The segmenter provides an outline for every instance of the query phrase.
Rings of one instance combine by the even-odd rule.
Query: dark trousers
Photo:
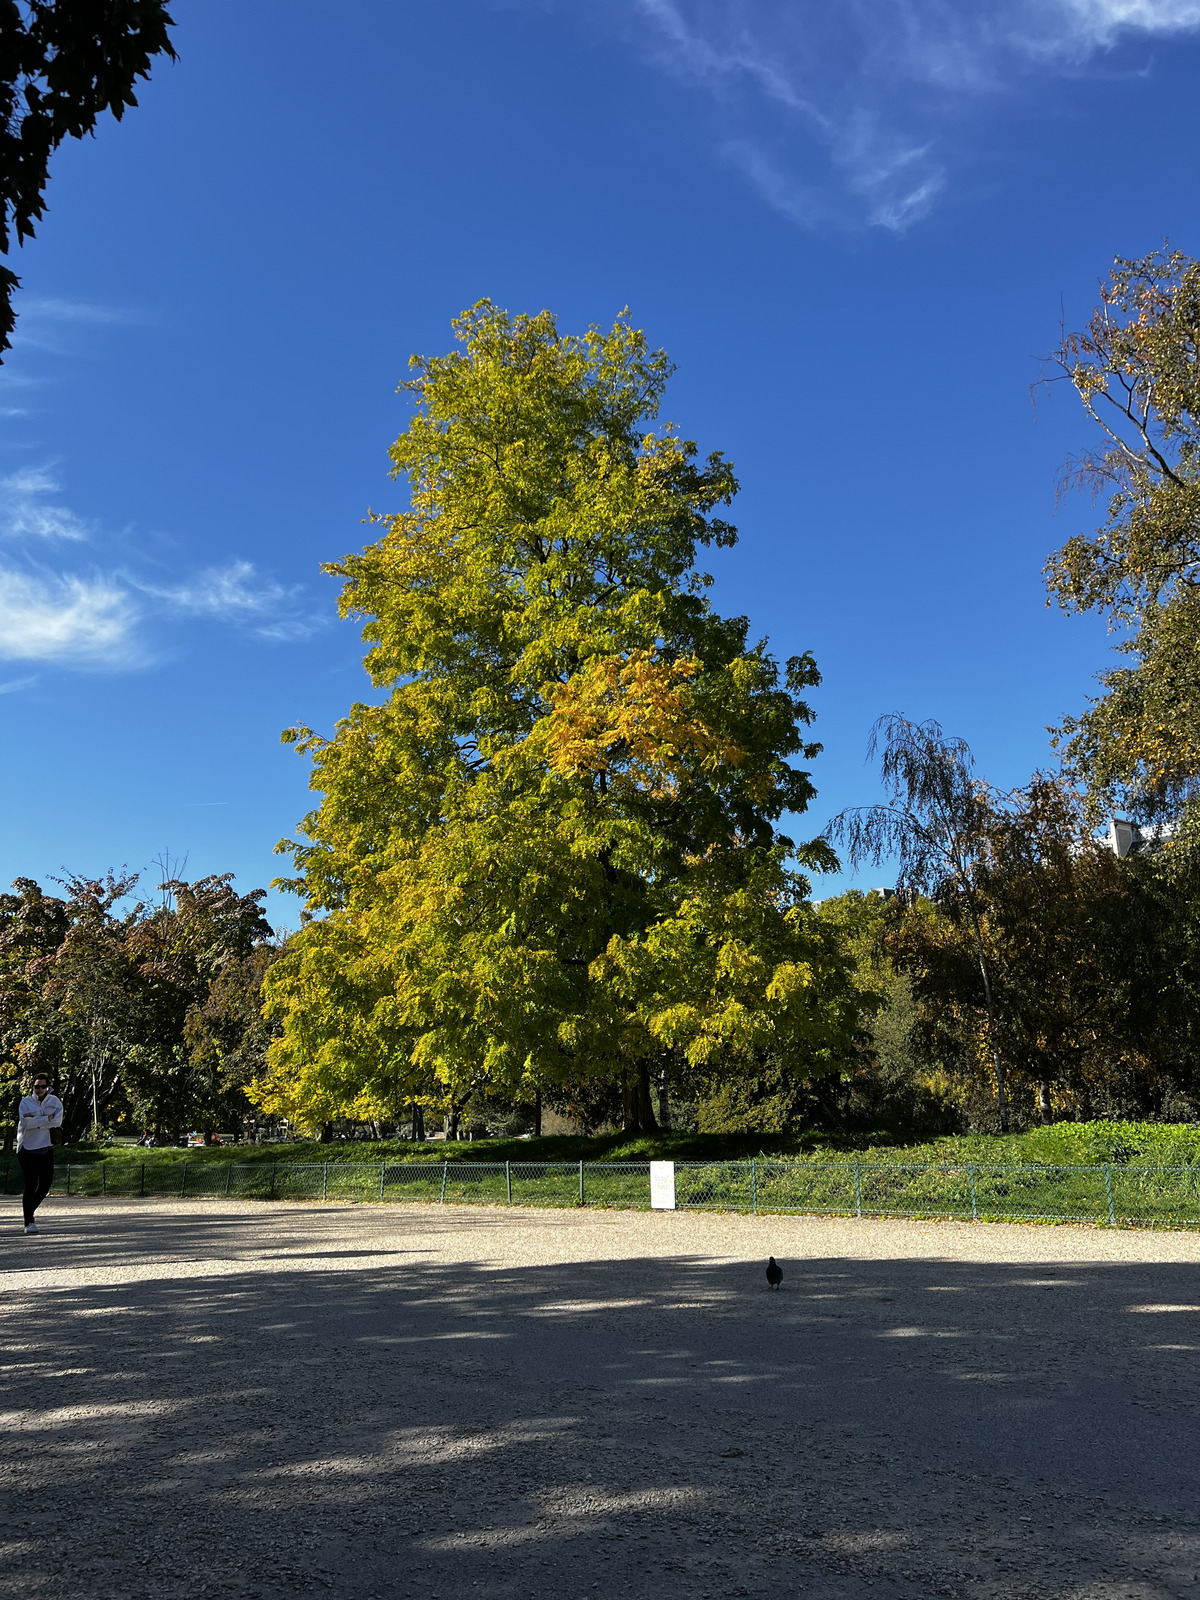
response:
[[[21,1149],[18,1153],[18,1160],[24,1176],[23,1204],[24,1218],[26,1226],[33,1221],[35,1211],[50,1190],[54,1175],[54,1151],[52,1146],[44,1149],[34,1150]]]

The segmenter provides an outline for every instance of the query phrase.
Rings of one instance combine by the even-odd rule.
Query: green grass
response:
[[[753,1158],[844,1161],[856,1157],[874,1162],[956,1164],[969,1161],[997,1165],[1055,1165],[1190,1166],[1200,1163],[1200,1125],[1095,1122],[1083,1124],[1065,1123],[1010,1136],[972,1135],[902,1143],[885,1133],[840,1136],[819,1131],[781,1136],[669,1134],[631,1138],[621,1134],[419,1143],[400,1141],[271,1144],[147,1150],[129,1146],[60,1146],[59,1159],[79,1163],[104,1160],[113,1168],[120,1164],[173,1166],[185,1161],[192,1167],[230,1163],[371,1165],[431,1162],[618,1162],[672,1159],[678,1162],[737,1162]]]
[[[558,1138],[414,1144],[403,1142],[263,1145],[145,1151],[130,1146],[62,1146],[56,1168],[55,1193],[192,1198],[213,1195],[282,1200],[435,1200],[563,1207],[580,1203],[580,1162],[587,1205],[643,1207],[649,1203],[648,1160],[661,1155],[677,1160],[676,1191],[680,1207],[848,1215],[1200,1226],[1200,1127],[1171,1125],[1096,1123],[1069,1124],[1007,1137],[973,1136],[908,1144],[814,1136],[786,1139],[704,1136]],[[10,1153],[3,1160],[3,1192],[20,1187],[18,1164]]]

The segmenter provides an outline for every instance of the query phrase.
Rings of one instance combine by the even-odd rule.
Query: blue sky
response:
[[[0,880],[186,857],[188,874],[233,870],[242,889],[265,884],[282,866],[271,850],[308,809],[307,770],[277,735],[298,720],[325,731],[367,690],[356,629],[336,620],[336,584],[317,569],[363,542],[365,512],[399,507],[385,455],[405,416],[396,390],[411,351],[445,351],[453,315],[485,294],[513,310],[553,309],[567,330],[610,321],[624,306],[678,364],[666,412],[690,435],[738,464],[740,545],[713,557],[718,607],[747,614],[781,656],[812,648],[819,659],[817,803],[796,830],[816,833],[836,809],[876,797],[864,743],[879,712],[935,717],[970,740],[985,774],[1011,785],[1048,760],[1046,725],[1081,705],[1109,647],[1102,624],[1047,611],[1039,573],[1048,552],[1099,514],[1080,498],[1055,505],[1056,470],[1089,437],[1076,403],[1060,391],[1033,409],[1028,391],[1059,327],[1084,320],[1111,258],[1171,243],[1200,254],[1200,0],[588,0],[441,0],[433,7],[394,0],[176,0],[178,64],[159,66],[136,111],[57,155],[40,237],[12,262],[23,278],[18,346],[0,373],[0,717],[7,756]],[[295,924],[296,903],[272,896],[275,919]]]

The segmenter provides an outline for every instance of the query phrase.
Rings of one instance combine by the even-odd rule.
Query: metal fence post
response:
[[[511,1207],[512,1201],[512,1186],[511,1163],[506,1160],[505,1168],[507,1204]]]
[[[579,1189],[578,1202],[580,1206],[585,1206],[585,1192],[584,1161],[581,1159],[579,1163]]]
[[[1106,1163],[1104,1167],[1104,1173],[1110,1225],[1116,1226],[1116,1219],[1111,1177],[1111,1167]]]
[[[328,1162],[323,1165],[323,1175],[322,1198],[324,1201],[327,1197]]]
[[[141,1163],[140,1186],[140,1196],[145,1197],[145,1162]]]
[[[757,1184],[756,1163],[752,1159],[751,1166],[752,1209],[756,1215],[758,1208],[757,1201]]]
[[[231,1178],[233,1167],[233,1162],[227,1164],[225,1187],[224,1191],[227,1196],[230,1192]]]
[[[180,1164],[182,1168],[181,1177],[181,1183],[180,1198],[185,1197],[186,1191],[187,1168],[188,1164],[186,1160]]]
[[[448,1171],[448,1162],[443,1161],[443,1173],[440,1199],[443,1204],[445,1201],[447,1175]]]
[[[107,1162],[103,1160],[101,1164],[102,1176],[102,1194],[106,1194],[106,1172]]]
[[[973,1221],[978,1221],[978,1213],[975,1180],[974,1169],[974,1163],[969,1161],[967,1165],[969,1184],[972,1214]]]
[[[386,1168],[386,1164],[381,1162],[380,1173],[379,1198],[382,1201],[384,1197],[384,1188]]]
[[[71,1195],[71,1164],[67,1163],[67,1187],[66,1192],[68,1197]]]
[[[273,1161],[271,1183],[269,1194],[269,1198],[275,1198],[277,1169],[278,1163]]]
[[[854,1166],[854,1177],[855,1199],[856,1216],[860,1219],[862,1215],[861,1194],[860,1167],[860,1162],[855,1159]]]

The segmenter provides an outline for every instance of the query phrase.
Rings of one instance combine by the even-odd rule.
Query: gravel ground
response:
[[[15,1201],[0,1201],[0,1267],[5,1279],[0,1595],[145,1600],[200,1594],[277,1597],[322,1592],[357,1600],[548,1600],[797,1595],[819,1600],[946,1595],[1032,1600],[1200,1595],[1200,1524],[1195,1471],[1200,1302],[1200,1236],[1081,1229],[684,1214],[53,1199],[43,1207],[40,1236],[24,1237]],[[769,1251],[785,1264],[783,1290],[768,1293],[762,1269]]]

